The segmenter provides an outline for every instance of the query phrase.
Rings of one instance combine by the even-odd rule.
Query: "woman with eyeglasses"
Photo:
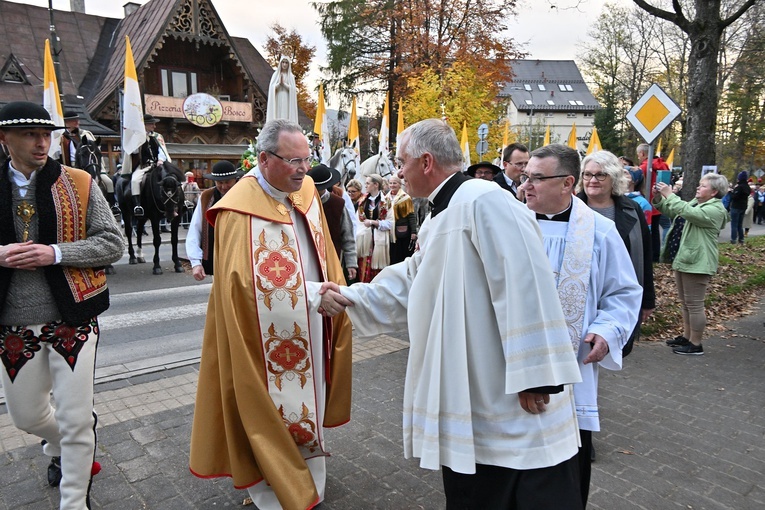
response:
[[[357,277],[360,283],[368,283],[384,268],[390,264],[389,251],[391,230],[393,225],[393,216],[390,203],[382,193],[383,178],[377,174],[371,174],[366,177],[366,193],[359,200],[359,205],[357,210],[358,226],[356,243],[358,259],[358,272]]]
[[[655,294],[653,274],[651,235],[643,211],[636,202],[625,196],[627,184],[623,166],[615,155],[607,151],[597,151],[586,157],[582,163],[581,177],[577,186],[577,197],[584,201],[590,208],[615,222],[618,231],[629,253],[638,281],[644,290],[638,322],[622,352],[629,353],[634,342],[639,339],[640,324],[650,316],[655,307]]]

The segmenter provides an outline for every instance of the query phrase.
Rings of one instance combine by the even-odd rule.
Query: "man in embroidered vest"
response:
[[[573,194],[580,172],[580,158],[575,150],[561,144],[552,144],[533,151],[525,174],[521,176],[521,190],[525,192],[528,208],[535,212],[542,232],[549,263],[555,275],[558,293],[565,312],[569,335],[577,356],[582,382],[573,386],[581,440],[578,458],[580,469],[582,502],[586,506],[590,483],[592,431],[599,431],[597,397],[598,367],[620,371],[622,363],[622,350],[637,322],[642,298],[642,289],[638,283],[629,255],[613,221],[593,211]]]
[[[236,488],[247,488],[256,506],[262,510],[281,508],[292,510],[312,508],[323,500],[326,479],[324,427],[340,426],[350,420],[351,382],[351,325],[344,313],[330,320],[318,313],[323,299],[319,292],[322,281],[345,283],[339,261],[331,245],[330,234],[316,189],[308,173],[311,152],[299,125],[279,118],[265,123],[258,139],[258,166],[242,178],[206,215],[215,228],[215,273],[207,312],[191,441],[190,470],[199,477],[231,476]]]
[[[91,141],[96,141],[95,135],[88,130],[80,128],[80,118],[78,113],[74,111],[65,111],[63,115],[66,131],[61,138],[62,152],[61,159],[61,163],[75,168],[75,157],[77,148],[85,137]],[[101,161],[101,171],[98,177],[101,181],[108,195],[114,197],[114,185],[112,180],[107,173],[104,159],[102,156]]]
[[[537,224],[527,207],[493,183],[462,175],[462,153],[455,132],[439,118],[417,122],[399,135],[396,162],[412,196],[429,198],[432,203],[431,213],[420,229],[418,251],[403,262],[384,268],[371,283],[339,288],[325,283],[324,297],[335,297],[335,302],[323,306],[325,313],[334,313],[345,298],[356,305],[347,308],[359,336],[367,336],[408,330],[410,347],[404,393],[404,456],[420,458],[420,467],[442,471],[447,509],[581,510],[576,461],[578,438],[571,385],[581,380]]]
[[[210,207],[219,201],[236,183],[244,173],[237,169],[231,162],[223,160],[215,164],[210,174],[204,174],[204,178],[214,181],[215,186],[202,192],[194,211],[189,227],[189,231],[186,240],[186,253],[191,263],[193,277],[198,281],[202,281],[206,275],[212,275],[214,263],[214,226],[205,220],[205,216]]]
[[[353,218],[348,212],[344,200],[332,192],[335,185],[341,181],[340,171],[322,164],[313,167],[307,173],[313,180],[316,187],[319,192],[328,227],[330,231],[332,243],[336,253],[340,259],[342,267],[347,271],[348,280],[355,280],[358,267]]]
[[[96,348],[99,336],[97,316],[109,307],[109,298],[103,266],[118,261],[124,252],[124,242],[107,203],[96,184],[86,172],[63,166],[48,157],[52,130],[58,129],[43,106],[26,102],[12,102],[0,110],[0,141],[9,151],[11,159],[0,167],[0,352],[2,380],[9,414],[16,428],[43,438],[43,452],[52,458],[48,470],[48,481],[51,486],[60,486],[60,509],[72,510],[90,509],[89,492],[92,476],[95,472],[96,418],[93,407],[93,382]],[[55,410],[51,407],[50,396],[51,390],[56,402]]]

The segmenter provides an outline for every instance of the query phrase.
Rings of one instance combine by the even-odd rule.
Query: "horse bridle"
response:
[[[99,159],[95,149],[89,145],[83,143],[80,147],[84,147],[87,152],[87,164],[81,169],[87,171],[91,167],[95,167],[96,171],[92,173],[97,176],[100,165]]]

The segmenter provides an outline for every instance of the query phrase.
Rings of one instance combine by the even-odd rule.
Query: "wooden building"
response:
[[[83,0],[71,0],[71,11],[51,11],[60,44],[60,88],[65,109],[79,111],[82,118],[81,126],[102,137],[102,147],[112,173],[120,158],[120,97],[124,74],[126,35],[130,38],[139,83],[144,96],[144,111],[160,120],[156,128],[166,139],[171,157],[184,170],[192,170],[199,176],[208,171],[217,160],[226,159],[236,163],[250,140],[254,139],[265,118],[268,87],[273,70],[248,39],[230,36],[210,0],[151,0],[143,5],[127,3],[123,20],[85,14]],[[42,102],[44,40],[50,36],[50,13],[48,9],[0,0],[0,106],[15,99]],[[305,129],[311,129],[313,122],[301,111],[299,120]],[[216,115],[197,115],[199,106],[215,109]]]

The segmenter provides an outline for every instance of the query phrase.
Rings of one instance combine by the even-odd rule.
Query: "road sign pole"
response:
[[[650,142],[648,149],[648,156],[646,168],[645,185],[645,191],[644,196],[648,198],[649,202],[652,202],[653,198],[652,175],[653,172],[652,167],[652,163],[654,156],[654,144]]]

